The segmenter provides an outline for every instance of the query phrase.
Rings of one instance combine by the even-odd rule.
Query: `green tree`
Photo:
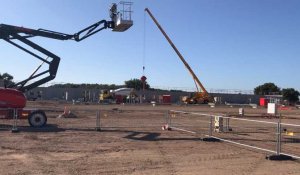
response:
[[[280,94],[281,90],[280,92],[280,88],[273,83],[265,83],[265,84],[257,86],[258,87],[254,88],[254,93],[257,95],[265,95]]]
[[[68,83],[64,84],[55,84],[50,86],[50,87],[59,88],[77,88],[94,89],[116,89],[124,87],[124,85],[107,84],[79,84]]]
[[[143,82],[139,79],[130,79],[132,80],[125,81],[125,86],[128,88],[134,88],[135,90],[139,90],[143,89]],[[150,87],[150,86],[147,82],[146,80],[145,83],[145,89],[149,89]]]
[[[294,104],[294,103],[299,101],[299,97],[300,93],[296,90],[293,88],[285,88],[287,89],[282,89],[283,100],[287,100],[290,104]]]
[[[4,84],[8,85],[9,84],[13,84],[13,76],[7,73],[6,73],[1,74],[0,72],[0,80],[3,80],[4,82]]]
[[[1,80],[5,80],[12,81],[13,80],[13,76],[7,73],[3,73],[2,76],[0,72],[0,78]]]

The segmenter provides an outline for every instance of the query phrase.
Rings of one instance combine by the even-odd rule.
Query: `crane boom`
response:
[[[208,93],[205,88],[202,84],[198,78],[195,74],[193,70],[191,69],[189,65],[186,61],[182,55],[178,50],[166,33],[160,25],[156,19],[152,14],[148,8],[145,8],[145,11],[149,14],[151,18],[162,33],[167,40],[178,56],[188,70],[192,76],[194,80],[197,85],[198,86],[200,87],[203,93]],[[198,87],[197,88],[198,90]]]
[[[148,8],[145,8],[145,10],[149,15],[159,29],[162,33],[171,46],[174,50],[180,59],[188,70],[190,74],[191,74],[194,81],[195,82],[198,93],[195,98],[197,97],[204,98],[206,98],[202,100],[205,102],[209,102],[213,101],[211,97],[209,96],[207,91],[193,71],[182,55],[178,50],[172,41],[161,26],[153,15]],[[198,88],[198,86],[201,88],[202,92],[202,94],[199,94],[200,92]]]

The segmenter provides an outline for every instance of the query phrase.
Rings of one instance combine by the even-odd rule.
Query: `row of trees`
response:
[[[106,84],[79,84],[68,83],[64,84],[57,84],[49,86],[49,87],[62,88],[78,88],[95,89],[116,89],[125,87],[124,85]]]
[[[143,82],[139,79],[133,79],[123,82],[125,83],[124,85],[106,84],[74,84],[70,83],[64,84],[56,84],[49,87],[64,88],[79,88],[96,89],[112,89],[125,88],[123,87],[130,88],[134,88],[135,90],[139,90],[143,89]],[[150,85],[146,82],[145,83],[145,89],[150,89]]]
[[[143,82],[139,79],[130,79],[132,80],[125,81],[125,85],[105,84],[75,84],[71,83],[61,84],[56,84],[49,87],[64,88],[78,88],[97,89],[115,89],[127,87],[128,88],[133,88],[137,90],[141,90],[143,87]],[[2,80],[6,81],[5,84],[9,84],[13,83],[13,76],[7,73],[3,73],[2,75],[0,72],[0,80]],[[145,81],[145,89],[150,89],[150,85]]]
[[[283,96],[283,100],[287,100],[290,103],[295,103],[299,101],[299,97],[300,93],[298,91],[293,88],[285,88],[281,89],[276,85],[273,83],[265,83],[265,84],[257,86],[258,87],[254,88],[254,93],[257,95],[281,95]]]

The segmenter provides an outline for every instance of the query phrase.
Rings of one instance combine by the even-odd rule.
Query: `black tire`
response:
[[[45,126],[47,122],[47,118],[45,113],[42,111],[35,111],[31,113],[28,118],[28,121],[31,127],[41,127]]]

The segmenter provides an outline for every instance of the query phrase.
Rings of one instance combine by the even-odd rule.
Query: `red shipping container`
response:
[[[116,103],[119,104],[123,103],[123,96],[121,95],[115,95]]]
[[[264,98],[260,98],[260,106],[262,106],[266,107],[268,103],[268,99]]]
[[[171,95],[164,95],[163,94],[162,99],[163,104],[171,104]]]

